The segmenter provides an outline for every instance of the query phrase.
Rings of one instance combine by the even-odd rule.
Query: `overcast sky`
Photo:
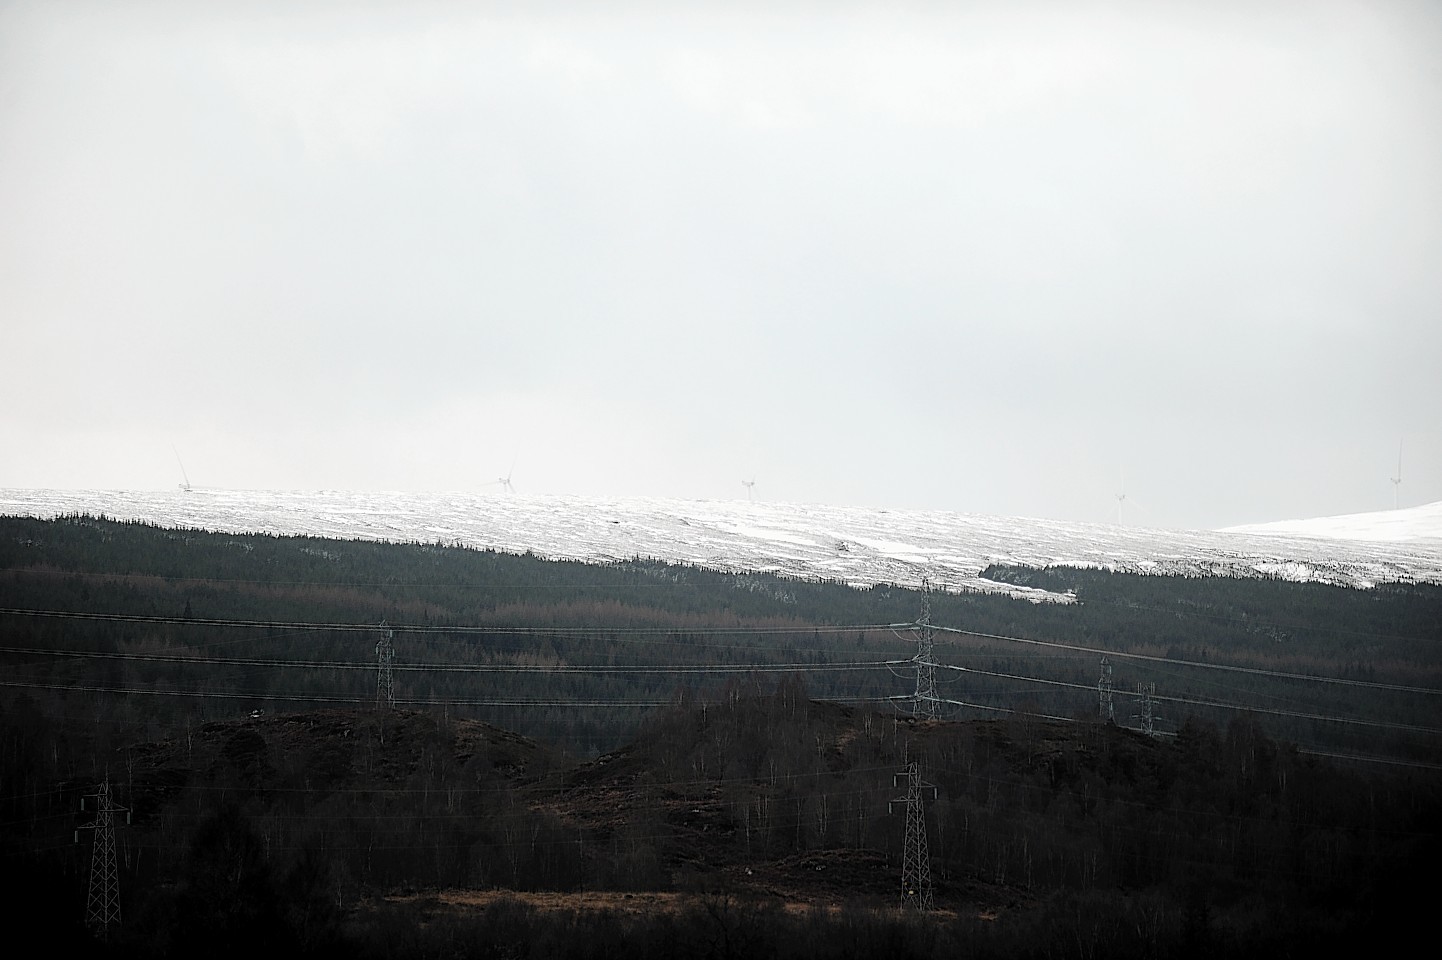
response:
[[[1442,499],[1442,5],[1431,1],[543,4],[521,3],[0,2],[0,487],[173,489],[185,472],[196,487],[494,491],[508,472],[518,493],[744,498],[748,479],[762,499],[1115,521],[1121,492],[1128,524],[1201,527],[1390,508],[1401,444],[1403,506]]]

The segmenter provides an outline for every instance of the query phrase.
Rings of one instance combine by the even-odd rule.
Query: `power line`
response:
[[[401,633],[442,635],[455,634],[555,636],[625,634],[641,636],[682,634],[713,636],[743,636],[781,634],[841,633],[885,629],[882,624],[711,627],[694,626],[642,627],[543,627],[488,625],[452,625],[394,624],[389,628]],[[220,618],[208,619],[178,617],[9,608],[0,608],[0,614],[85,620],[180,625],[204,627],[233,627],[294,630],[364,632],[376,629],[374,623],[356,623],[277,621]]]
[[[934,630],[958,635],[1098,654],[1124,659],[1181,665],[1201,669],[1222,671],[1286,679],[1428,695],[1442,695],[1442,689],[1294,673],[1242,666],[1185,660],[1179,658],[1124,652],[1073,644],[983,633],[944,626],[932,626]],[[913,623],[887,625],[896,628],[913,627]]]
[[[1137,696],[1142,697],[1142,711],[1139,717],[1144,732],[1155,736],[1153,702],[1164,701],[1301,719],[1348,724],[1436,735],[1442,734],[1442,730],[1418,725],[1258,707],[1201,699],[1156,695],[1154,684],[1144,690],[1139,683]],[[1207,664],[1142,654],[1108,653],[1123,658],[1270,675],[1291,679],[1307,679],[1367,687],[1430,693],[1442,692],[1426,688],[1405,687],[1309,676],[1216,664]],[[1016,675],[936,663],[928,657],[930,672],[938,668],[999,678],[1073,689],[1093,689],[1087,685],[1045,678]],[[1078,651],[1097,651],[1081,646],[979,633],[946,627],[934,627],[950,633]],[[1097,687],[1103,711],[1111,706],[1111,664],[1104,656],[1102,678]],[[1011,709],[938,698],[933,696],[930,701],[933,710],[942,703],[1011,714]],[[929,622],[919,621],[915,624],[893,624],[890,628],[909,628],[928,634],[933,627]],[[889,697],[894,702],[910,701],[913,706],[913,715],[918,716],[919,694],[912,697]],[[911,661],[887,661],[888,667],[918,662],[919,655]],[[1049,719],[1071,722],[1071,717],[1045,716]]]
[[[626,664],[392,664],[392,670],[487,674],[706,675],[749,673],[863,671],[907,663],[918,670],[917,693],[910,699],[916,715],[932,717],[940,703],[974,706],[957,700],[944,701],[935,695],[935,667],[1032,683],[1079,689],[1090,689],[1063,681],[947,666],[921,651],[911,661],[858,661],[831,663],[742,663],[708,665]],[[423,625],[395,628],[422,634],[460,634],[586,637],[620,632],[639,636],[819,634],[905,628],[925,635],[929,630],[1089,655],[1103,652],[1094,647],[931,626],[924,592],[922,619],[908,624],[775,627],[687,627],[557,628]],[[0,652],[26,655],[123,659],[169,663],[240,667],[297,668],[340,670],[370,669],[364,665],[346,661],[293,661],[274,658],[207,658],[170,655],[48,650],[25,647],[3,647]],[[1145,654],[1113,652],[1108,655],[1122,659],[1366,689],[1436,695],[1440,689],[1311,675]],[[355,631],[374,630],[374,625],[216,619],[210,620],[2,608],[0,613],[112,621],[276,628],[300,632],[314,629]],[[354,698],[342,697],[179,691],[9,681],[0,685],[75,691],[174,696],[204,696],[285,702],[354,703]],[[1157,700],[1325,722],[1341,723],[1435,735],[1442,732],[1430,727],[1174,696],[1157,696]],[[554,706],[562,702],[580,705],[644,707],[666,702],[639,699],[611,699],[580,702],[553,697],[527,700],[518,698],[420,699],[399,701],[409,704],[507,707]],[[856,702],[876,702],[890,698],[864,697]]]
[[[0,681],[0,687],[52,690],[85,693],[97,693],[276,702],[359,704],[372,703],[374,698],[325,696],[298,694],[233,693],[218,691],[172,690],[79,684],[65,684],[13,681]],[[488,698],[426,699],[396,699],[397,705],[516,706],[554,706],[647,708],[668,705],[673,701],[660,699],[633,699],[617,698],[582,700],[565,698],[511,699]]]
[[[170,696],[203,699],[354,705],[370,702],[367,698],[165,690],[9,681],[0,681],[0,687],[125,695]],[[497,708],[568,707],[599,709],[652,709],[675,705],[674,699],[623,699],[593,700],[555,699],[434,699],[397,700],[402,706],[464,706]],[[1344,723],[1432,734],[1442,732],[1431,728],[1366,720],[1291,712],[1219,702],[1158,695],[1157,700],[1303,719]],[[1317,749],[1299,742],[1298,753],[1358,762],[1378,763],[1442,771],[1442,764],[1363,754],[1334,752]],[[937,698],[940,704],[1004,714],[1028,714],[1040,719],[1069,723],[1077,722],[1075,717],[1031,712],[1007,707],[948,698]],[[856,705],[904,702],[911,703],[909,696],[887,696],[825,697],[828,702]],[[552,725],[572,722],[566,718],[528,718],[526,723]],[[1036,679],[1036,681],[1081,689],[1092,689],[1081,685]]]
[[[1157,694],[1153,692],[1151,700],[1248,712],[1283,717],[1341,723],[1438,735],[1442,735],[1442,729],[1409,724],[1278,709],[1216,700]],[[1025,676],[938,663],[937,668],[964,673],[969,673],[1001,679],[1079,690],[1096,690],[1090,685],[1046,678]],[[890,661],[896,664],[907,663],[911,661]]]
[[[629,664],[392,664],[392,671],[449,674],[668,675],[710,675],[818,672],[860,672],[893,666],[916,665],[915,659],[900,661],[854,661],[818,664],[802,662],[697,665]],[[376,665],[350,661],[206,657],[90,651],[53,650],[25,647],[0,647],[0,653],[193,665],[356,671],[374,670]],[[1259,706],[1212,699],[1155,694],[1154,700],[1275,716],[1439,735],[1442,728]],[[359,702],[348,697],[233,694],[21,682],[7,680],[0,685],[48,689],[184,696],[210,696],[301,702]],[[933,670],[942,669],[1000,679],[1079,690],[1094,690],[1086,684],[929,662]],[[453,699],[402,700],[398,702],[432,704],[486,704],[514,706],[524,703],[518,700],[496,701]],[[944,701],[932,693],[927,702],[939,704]],[[912,704],[915,712],[916,696],[901,698]],[[1006,637],[1022,642],[1047,643]]]
[[[817,664],[802,662],[717,664],[713,665],[619,664],[527,664],[511,663],[477,664],[392,663],[392,672],[486,674],[496,673],[589,674],[659,674],[764,673],[809,671],[830,672],[878,669],[886,666],[888,661],[849,661]],[[129,653],[101,651],[46,650],[42,648],[0,647],[0,653],[164,663],[224,666],[250,666],[357,671],[374,671],[376,664],[351,661],[307,660],[290,660],[275,658],[235,658]]]

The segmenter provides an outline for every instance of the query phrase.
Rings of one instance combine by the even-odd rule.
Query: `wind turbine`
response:
[[[1399,449],[1397,471],[1397,475],[1390,480],[1394,485],[1394,510],[1399,508],[1400,490],[1400,485],[1402,481],[1401,474],[1402,443],[1399,439]]]
[[[1119,486],[1122,492],[1117,493],[1114,498],[1118,501],[1117,515],[1117,526],[1123,525],[1123,504],[1126,499],[1124,470],[1120,472],[1120,481]]]
[[[750,481],[745,480],[741,481],[742,485],[746,487],[748,491],[748,502],[754,502],[753,491],[755,483],[754,476]]]
[[[514,459],[511,468],[506,475],[486,485],[501,485],[507,494],[511,494],[515,492],[511,480],[514,470]]]
[[[182,471],[183,482],[178,487],[185,492],[190,492],[192,488],[190,483],[182,461],[174,445],[172,443],[172,450]]]

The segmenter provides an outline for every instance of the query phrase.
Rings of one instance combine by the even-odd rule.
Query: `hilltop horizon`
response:
[[[1191,526],[1128,520],[1120,522],[1069,518],[1038,511],[1003,512],[936,507],[921,507],[884,503],[777,497],[676,496],[672,495],[505,491],[509,478],[485,483],[478,488],[403,488],[319,485],[226,486],[203,484],[180,484],[176,486],[0,486],[0,507],[4,507],[4,495],[24,493],[79,494],[180,494],[241,493],[480,498],[514,498],[537,501],[658,502],[730,504],[760,504],[866,510],[871,511],[1019,519],[1107,527],[1187,532],[1281,533],[1326,538],[1382,540],[1442,537],[1442,500],[1392,508],[1299,516],[1208,526]],[[1366,526],[1374,526],[1376,530],[1367,536]]]

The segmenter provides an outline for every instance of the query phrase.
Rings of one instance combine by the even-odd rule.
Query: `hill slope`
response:
[[[116,787],[135,820],[125,833],[122,878],[132,912],[125,941],[142,955],[184,955],[224,937],[223,954],[263,948],[301,954],[349,942],[352,955],[432,955],[463,932],[478,943],[531,942],[529,952],[494,945],[497,955],[596,955],[588,937],[623,938],[634,956],[675,955],[677,944],[717,935],[757,940],[731,955],[860,956],[847,938],[879,936],[897,922],[906,817],[891,807],[906,791],[894,781],[904,762],[918,762],[928,784],[923,813],[938,908],[930,934],[970,942],[978,956],[1040,955],[1061,949],[1162,956],[1197,948],[1241,954],[1404,922],[1405,881],[1436,848],[1437,779],[1363,778],[1297,755],[1242,717],[1223,730],[1191,724],[1176,742],[1161,742],[1102,724],[1054,725],[1027,716],[1004,722],[920,722],[810,700],[791,682],[755,690],[675,706],[654,718],[632,744],[592,761],[578,764],[497,728],[410,712],[334,711],[206,724],[189,736],[127,747]],[[85,851],[47,836],[71,829],[54,811],[93,785],[79,776],[60,791],[8,798],[8,830],[39,883],[60,871],[82,872]],[[497,888],[517,892],[513,898],[468,893]]]
[[[1442,502],[1388,511],[1246,525],[1227,528],[1226,532],[1304,537],[1397,544],[1442,542]]]
[[[1419,514],[1420,537],[1359,540],[1235,532],[1155,530],[1108,525],[950,513],[771,503],[435,494],[234,491],[152,492],[0,490],[0,513],[39,517],[86,513],[157,524],[236,533],[253,532],[352,539],[444,543],[594,562],[641,557],[725,570],[759,570],[812,579],[834,579],[861,586],[882,583],[916,586],[926,576],[953,589],[1066,601],[1065,595],[992,581],[980,575],[990,564],[1065,565],[1154,574],[1275,578],[1363,587],[1386,582],[1442,582],[1442,538],[1430,535],[1432,512]]]

